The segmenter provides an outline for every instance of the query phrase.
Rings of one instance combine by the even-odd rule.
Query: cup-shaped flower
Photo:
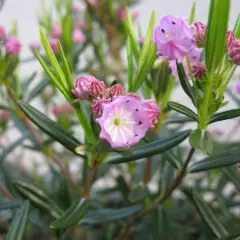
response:
[[[0,27],[0,41],[4,39],[6,35],[6,33],[5,29],[1,24]]]
[[[5,48],[7,53],[11,55],[18,55],[20,53],[22,44],[21,43],[18,38],[14,36],[11,36],[7,38],[5,44]]]
[[[111,102],[111,99],[105,97],[99,98],[101,97],[97,97],[97,99],[94,99],[92,103],[92,111],[94,115],[94,116],[99,117],[101,117],[103,112],[103,104],[107,104]]]
[[[97,119],[97,121],[101,128],[100,138],[106,140],[110,143],[113,148],[118,148],[129,147],[138,143],[145,135],[149,127],[149,119],[148,114],[145,110],[141,102],[137,99],[133,97],[129,96],[121,96],[115,98],[112,102],[103,106],[103,112],[102,117]]]
[[[78,29],[74,29],[73,34],[73,41],[78,44],[83,44],[86,40],[86,38],[84,34],[81,30]]]
[[[202,48],[204,46],[206,35],[206,24],[200,21],[196,22],[195,22],[192,27],[193,31],[193,35],[194,37],[196,42],[196,46],[200,48]]]
[[[232,62],[233,63],[237,65],[240,65],[240,40],[234,40],[229,47],[228,51],[230,59]]]
[[[185,18],[181,17],[170,16],[166,16],[161,20],[160,25],[155,28],[154,35],[154,40],[157,46],[158,50],[158,56],[165,56],[169,58],[169,60],[177,60],[181,61],[189,52],[193,47],[195,42],[193,36],[191,28],[188,22]]]
[[[151,100],[146,100],[143,102],[143,106],[145,110],[148,114],[149,120],[149,124],[150,128],[154,128],[155,126],[158,122],[160,114],[160,109],[156,102],[157,101]]]
[[[125,91],[124,87],[120,84],[116,84],[110,88],[110,95],[111,97],[118,96],[123,96],[125,95]]]
[[[89,98],[90,94],[89,89],[93,80],[96,79],[92,76],[81,76],[76,79],[74,88],[72,90],[73,95],[77,98],[81,99],[85,99]]]
[[[54,53],[58,53],[58,39],[54,38],[53,38],[51,39],[50,40],[50,45]]]
[[[57,39],[61,38],[62,34],[62,30],[61,25],[57,24],[53,24],[52,27],[52,33],[51,34],[52,38],[56,38]]]
[[[89,92],[92,97],[98,97],[103,95],[106,89],[104,82],[99,80],[95,78],[93,78],[91,84],[89,88]]]

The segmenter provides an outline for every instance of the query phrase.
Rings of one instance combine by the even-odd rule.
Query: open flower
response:
[[[22,44],[20,42],[17,37],[13,36],[9,36],[11,37],[8,37],[5,43],[6,52],[11,55],[18,55],[20,53]]]
[[[172,16],[166,16],[161,20],[160,25],[155,28],[154,36],[154,40],[157,45],[158,49],[158,56],[165,56],[169,58],[169,60],[177,60],[181,61],[189,52],[193,48],[194,44],[194,40],[192,31],[190,26],[188,22],[185,18]]]
[[[115,98],[111,103],[103,105],[103,112],[102,117],[96,120],[99,124],[101,128],[100,138],[106,140],[110,143],[112,147],[117,148],[128,147],[137,144],[145,135],[149,127],[149,119],[148,114],[145,110],[141,102],[137,99],[133,97],[129,96],[121,96]]]

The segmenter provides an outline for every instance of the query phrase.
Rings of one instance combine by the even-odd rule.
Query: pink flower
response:
[[[74,90],[73,88],[72,91],[72,92],[75,97],[81,99],[87,99],[90,95],[89,89],[93,80],[95,80],[96,79],[92,76],[81,76],[76,79]]]
[[[236,91],[239,95],[240,93],[240,83],[239,81],[236,85]]]
[[[93,100],[92,105],[92,110],[93,114],[97,117],[101,117],[103,112],[103,104],[107,104],[111,102],[111,99],[103,97],[103,98],[98,97],[97,99]]]
[[[57,24],[53,24],[52,27],[52,33],[51,34],[52,38],[56,38],[57,39],[61,38],[62,34],[62,30],[61,25]]]
[[[74,14],[78,14],[78,13],[82,12],[82,9],[80,5],[76,3],[73,3],[72,10],[72,11]]]
[[[74,29],[78,29],[87,30],[88,26],[88,23],[84,20],[77,20],[79,21],[75,22],[74,27]]]
[[[58,39],[53,38],[51,39],[50,40],[50,45],[54,53],[57,53],[58,51]]]
[[[104,82],[99,80],[95,78],[93,78],[91,84],[89,88],[89,92],[91,96],[95,97],[99,97],[99,96],[103,95],[106,89]]]
[[[206,34],[206,24],[200,21],[196,22],[195,22],[192,28],[193,30],[193,35],[196,41],[197,48],[198,47],[203,47],[204,45]]]
[[[200,62],[201,55],[202,51],[202,49],[195,47],[193,47],[189,52],[187,56],[188,56],[189,59],[191,64],[197,63]]]
[[[155,126],[158,122],[160,113],[160,109],[156,102],[157,101],[151,100],[145,100],[143,103],[144,110],[148,113],[149,120],[149,124],[150,128],[154,128]]]
[[[65,105],[58,106],[53,109],[53,114],[57,117],[58,117],[63,114],[67,114],[65,115],[73,113],[73,107],[69,104],[63,104]]]
[[[11,36],[7,38],[5,44],[6,52],[9,54],[14,55],[18,55],[20,53],[22,44],[20,42],[17,37],[13,36]]]
[[[29,44],[30,49],[33,50],[40,50],[41,47],[39,43],[37,42],[33,42]]]
[[[206,71],[205,64],[200,62],[192,66],[192,72],[194,77],[198,79],[200,79],[204,77],[206,73]]]
[[[149,127],[149,119],[148,114],[143,107],[142,103],[134,97],[126,96],[121,96],[115,98],[113,102],[103,105],[103,112],[102,117],[96,120],[99,124],[101,128],[100,138],[106,140],[110,143],[113,148],[129,147],[138,143],[145,135]]]
[[[229,47],[228,52],[230,58],[233,63],[237,65],[240,65],[240,40],[236,39],[238,40],[234,40]]]
[[[111,97],[116,96],[121,96],[125,95],[125,91],[124,87],[120,84],[117,84],[113,86],[110,88],[110,95]]]
[[[10,117],[10,112],[7,110],[0,110],[0,124],[4,124],[9,121]]]
[[[230,47],[230,46],[233,42],[234,41],[236,40],[235,33],[232,31],[228,31],[227,34],[227,46]]]
[[[73,40],[75,43],[82,44],[86,41],[86,38],[82,31],[81,31],[77,29],[76,28],[73,32]]]
[[[1,24],[0,26],[0,41],[4,39],[6,35],[5,29]]]
[[[194,40],[190,25],[186,19],[182,17],[166,16],[161,20],[160,25],[155,28],[154,35],[154,39],[158,49],[158,56],[165,56],[169,58],[169,60],[177,60],[181,61],[189,52],[193,48],[194,44]]]

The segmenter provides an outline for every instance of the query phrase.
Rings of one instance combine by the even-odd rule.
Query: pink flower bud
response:
[[[86,38],[82,31],[81,31],[77,29],[76,28],[73,32],[73,40],[75,43],[82,44],[86,41]]]
[[[17,37],[13,36],[11,36],[7,38],[5,44],[6,52],[9,54],[14,55],[18,55],[20,53],[22,44],[20,42]]]
[[[90,88],[89,86],[89,91],[91,96],[96,97],[103,95],[106,89],[105,86],[104,82],[96,79],[94,78],[91,83]]]
[[[29,44],[30,49],[34,51],[35,50],[40,50],[41,47],[39,43],[37,42],[33,42]]]
[[[9,121],[10,117],[10,112],[7,110],[0,110],[0,124],[4,124]]]
[[[230,46],[232,43],[232,42],[236,40],[235,33],[232,31],[228,31],[227,34],[227,46],[230,47]]]
[[[57,39],[61,38],[62,34],[62,30],[61,25],[57,24],[53,24],[52,27],[52,33],[51,34],[52,38],[56,38]]]
[[[206,70],[205,65],[203,63],[199,62],[195,64],[192,66],[192,72],[194,77],[198,79],[200,79],[205,76]]]
[[[75,97],[81,99],[85,99],[89,98],[90,94],[90,93],[89,89],[93,80],[95,80],[96,79],[92,76],[81,76],[76,79],[74,90],[73,88],[72,91],[72,92]]]
[[[58,39],[53,38],[51,39],[50,40],[50,45],[54,53],[57,53],[58,51]]]
[[[117,84],[115,85],[110,88],[110,95],[111,97],[118,96],[123,96],[125,95],[125,91],[124,87],[120,84]]]
[[[65,105],[58,106],[53,109],[53,113],[56,117],[60,117],[58,116],[65,114],[67,115],[68,114],[72,114],[73,112],[73,107],[69,104],[63,104]]]
[[[156,127],[155,126],[158,122],[159,117],[160,113],[160,109],[156,102],[153,100],[147,100],[143,102],[143,106],[145,111],[148,113],[149,121],[149,126],[152,128]]]
[[[6,35],[5,29],[1,24],[0,26],[0,41],[4,39]]]
[[[235,65],[240,65],[240,40],[234,40],[229,47],[229,51],[228,51],[230,59],[231,59],[232,63],[237,64]]]
[[[107,98],[102,98],[98,97],[97,99],[93,100],[92,105],[92,110],[93,114],[97,117],[101,117],[103,112],[103,104],[107,104],[111,102],[111,99]]]
[[[206,24],[202,22],[198,21],[199,22],[195,22],[193,26],[193,34],[196,41],[196,45],[201,48],[202,47],[203,47],[205,41],[206,33]]]

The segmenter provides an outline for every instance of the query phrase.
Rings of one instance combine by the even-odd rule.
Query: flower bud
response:
[[[75,43],[82,44],[86,41],[86,38],[82,31],[81,31],[77,29],[76,28],[73,32],[73,40]]]
[[[62,29],[60,25],[58,24],[53,24],[52,27],[52,33],[51,34],[52,38],[56,38],[57,39],[61,38],[62,34]]]
[[[230,59],[231,59],[232,63],[237,64],[235,65],[240,65],[240,40],[234,40],[229,47],[228,51]]]
[[[227,46],[230,47],[230,46],[233,42],[234,41],[236,40],[235,33],[232,31],[228,31],[227,34]]]
[[[13,36],[11,36],[7,38],[5,44],[6,52],[11,55],[18,55],[20,53],[22,44],[20,42],[17,37]]]
[[[206,70],[205,65],[202,63],[201,62],[194,64],[192,67],[192,72],[194,77],[198,79],[200,79],[205,76]]]
[[[58,39],[53,38],[51,39],[50,40],[50,45],[54,53],[57,53],[58,51]]]
[[[91,96],[96,97],[103,95],[106,89],[105,86],[104,82],[96,79],[94,78],[91,83],[90,88],[89,86],[89,91]]]
[[[87,99],[90,95],[89,89],[94,78],[95,77],[89,76],[81,76],[76,79],[74,90],[73,88],[72,91],[72,92],[75,97],[81,99]]]
[[[160,113],[160,109],[156,102],[153,100],[147,100],[143,102],[143,106],[145,111],[148,113],[149,121],[149,126],[152,128],[156,127],[155,126],[158,122],[159,117]]]
[[[4,124],[8,122],[10,118],[10,112],[7,110],[0,110],[0,124]]]
[[[196,41],[196,46],[200,48],[204,46],[205,39],[206,35],[206,24],[202,22],[198,21],[199,22],[195,22],[193,26],[193,34]]]
[[[6,35],[5,29],[1,24],[0,26],[0,41],[4,39]]]
[[[125,91],[123,86],[121,84],[117,84],[113,86],[110,88],[110,95],[111,97],[118,96],[123,96],[125,95]]]
[[[102,116],[103,108],[102,109],[103,105],[103,104],[107,104],[111,102],[111,99],[107,98],[102,98],[98,97],[97,99],[93,100],[92,105],[92,111],[94,115],[94,116],[99,117],[101,117]]]

